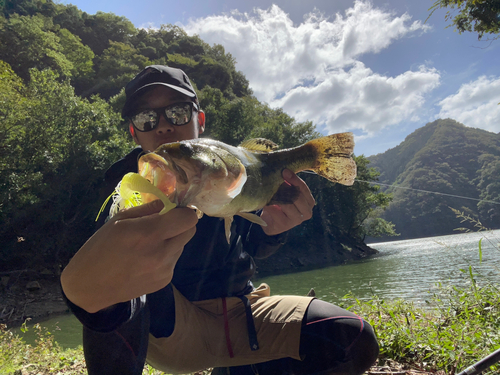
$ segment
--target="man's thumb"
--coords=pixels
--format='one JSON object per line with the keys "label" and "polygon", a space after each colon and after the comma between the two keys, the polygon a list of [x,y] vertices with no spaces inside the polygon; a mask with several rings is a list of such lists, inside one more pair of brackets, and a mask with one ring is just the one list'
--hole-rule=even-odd
{"label": "man's thumb", "polygon": [[113,219],[118,220],[137,218],[147,216],[158,213],[163,209],[164,205],[160,200],[155,200],[145,204],[127,209],[121,211],[114,216]]}

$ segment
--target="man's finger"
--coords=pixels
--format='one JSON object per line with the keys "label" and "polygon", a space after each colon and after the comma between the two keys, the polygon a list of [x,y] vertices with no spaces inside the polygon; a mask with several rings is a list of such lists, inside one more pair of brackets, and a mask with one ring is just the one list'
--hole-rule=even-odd
{"label": "man's finger", "polygon": [[125,232],[130,231],[139,232],[151,238],[164,239],[168,239],[176,236],[191,228],[195,227],[198,221],[195,211],[189,208],[182,207],[184,208],[176,208],[163,215],[153,214],[145,216],[126,219],[117,221],[115,224],[120,226],[120,230]]}
{"label": "man's finger", "polygon": [[139,218],[140,217],[147,216],[158,213],[163,209],[164,205],[160,200],[154,200],[154,201],[135,207],[130,208],[119,212],[114,216],[113,216],[112,220],[117,221],[127,219]]}
{"label": "man's finger", "polygon": [[283,213],[288,219],[293,221],[296,225],[299,224],[305,220],[306,220],[310,219],[312,215],[311,210],[305,207],[301,210],[299,207],[294,204],[292,205],[287,205],[281,206],[282,211]]}

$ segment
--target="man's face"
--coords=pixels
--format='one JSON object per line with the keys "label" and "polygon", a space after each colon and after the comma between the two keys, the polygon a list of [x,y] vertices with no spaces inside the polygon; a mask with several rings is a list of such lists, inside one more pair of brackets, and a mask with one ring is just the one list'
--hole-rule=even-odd
{"label": "man's face", "polygon": [[[181,126],[175,126],[166,121],[163,115],[159,117],[159,123],[157,127],[150,131],[146,132],[141,132],[135,129],[133,136],[135,143],[141,146],[146,151],[154,151],[162,144],[185,140],[196,139],[204,130],[204,124],[198,122],[198,112],[194,111],[190,122]],[[191,101],[191,99],[180,93],[165,86],[160,85],[149,91],[139,98],[136,107],[137,111],[148,109],[162,108],[174,103]]]}

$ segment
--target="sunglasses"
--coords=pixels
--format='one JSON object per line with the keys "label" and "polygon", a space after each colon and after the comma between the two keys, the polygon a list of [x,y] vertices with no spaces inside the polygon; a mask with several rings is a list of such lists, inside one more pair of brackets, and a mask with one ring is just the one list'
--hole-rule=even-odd
{"label": "sunglasses", "polygon": [[136,114],[129,117],[129,118],[133,125],[138,131],[145,132],[151,131],[158,126],[161,114],[163,115],[167,122],[173,125],[178,126],[186,125],[191,121],[193,113],[193,109],[197,111],[200,109],[197,104],[193,102],[182,102],[180,103],[175,103],[165,107],[150,109],[146,109]]}

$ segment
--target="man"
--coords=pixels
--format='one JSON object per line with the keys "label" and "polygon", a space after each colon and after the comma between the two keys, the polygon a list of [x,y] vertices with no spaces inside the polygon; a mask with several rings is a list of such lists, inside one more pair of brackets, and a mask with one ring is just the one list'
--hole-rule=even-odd
{"label": "man", "polygon": [[[256,270],[253,258],[270,256],[282,245],[286,231],[310,218],[315,202],[306,184],[289,170],[283,170],[283,177],[286,183],[299,187],[301,194],[293,204],[265,207],[259,214],[268,226],[263,228],[238,217],[232,222],[230,244],[226,240],[223,221],[206,215],[199,220],[192,209],[176,208],[164,215],[157,215],[164,204],[157,201],[120,212],[104,224],[75,255],[61,275],[62,288],[72,310],[84,325],[84,350],[89,374],[141,374],[145,361],[168,373],[187,373],[214,367],[216,373],[245,374],[309,374],[314,373],[361,374],[374,362],[378,354],[378,347],[372,328],[359,317],[334,305],[309,297],[287,296],[271,296],[267,284],[255,288],[250,280]],[[137,159],[140,153],[153,151],[162,144],[198,138],[205,130],[205,116],[199,105],[196,94],[187,76],[181,70],[163,66],[149,66],[138,74],[126,87],[126,101],[122,114],[128,119],[131,136],[140,147],[112,166],[106,173],[108,195],[125,173],[137,171]]]}

